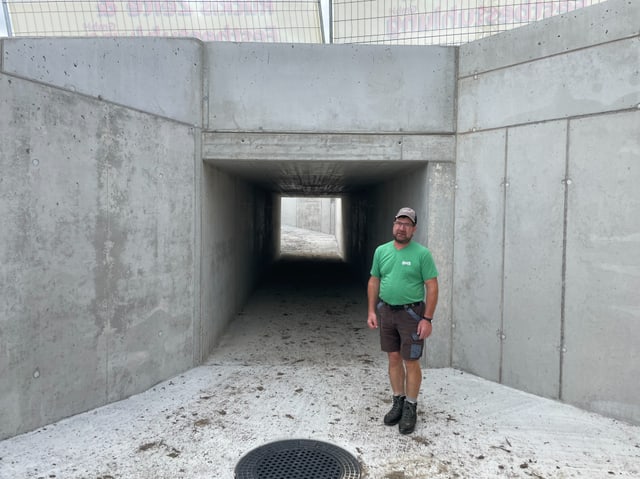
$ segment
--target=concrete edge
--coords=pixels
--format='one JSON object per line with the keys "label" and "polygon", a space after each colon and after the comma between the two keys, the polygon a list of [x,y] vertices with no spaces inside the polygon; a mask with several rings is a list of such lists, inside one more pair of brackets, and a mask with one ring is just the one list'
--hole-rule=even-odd
{"label": "concrete edge", "polygon": [[[548,57],[602,44],[634,37],[640,34],[640,9],[637,3],[626,0],[608,0],[608,1],[542,20],[460,46],[459,55],[460,59],[458,70],[459,79]],[[578,35],[571,35],[572,31],[578,31]],[[508,50],[503,49],[506,44],[510,45]]]}
{"label": "concrete edge", "polygon": [[436,160],[440,162],[455,162],[455,135],[400,135],[368,134],[364,135],[346,134],[225,133],[203,132],[203,160],[232,160],[237,161],[248,160],[252,161],[261,160],[304,161],[312,158],[316,161],[419,161]]}

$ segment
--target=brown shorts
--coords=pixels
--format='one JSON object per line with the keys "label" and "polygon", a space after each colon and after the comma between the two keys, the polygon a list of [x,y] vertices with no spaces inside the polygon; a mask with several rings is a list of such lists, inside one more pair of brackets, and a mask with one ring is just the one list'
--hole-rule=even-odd
{"label": "brown shorts", "polygon": [[[381,350],[385,352],[395,352],[400,351],[401,355],[404,360],[419,360],[423,354],[424,340],[419,340],[417,332],[418,320],[404,308],[397,309],[393,309],[386,303],[380,302],[377,307],[379,322]],[[424,312],[425,305],[423,301],[419,305],[412,308],[418,318],[421,318]]]}

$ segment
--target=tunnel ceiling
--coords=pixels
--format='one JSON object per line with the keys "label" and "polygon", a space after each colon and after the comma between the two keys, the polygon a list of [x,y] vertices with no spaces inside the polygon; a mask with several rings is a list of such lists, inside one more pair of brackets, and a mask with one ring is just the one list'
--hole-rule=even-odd
{"label": "tunnel ceiling", "polygon": [[372,185],[385,182],[395,177],[407,174],[423,165],[416,162],[349,161],[339,162],[318,161],[262,160],[207,160],[207,162],[225,172],[270,191],[276,192],[286,196],[337,196],[362,189]]}
{"label": "tunnel ceiling", "polygon": [[335,196],[356,191],[409,174],[431,161],[454,162],[455,138],[453,134],[416,135],[396,134],[348,134],[232,133],[204,132],[202,146],[202,157],[205,162],[227,173],[268,190],[287,196]]}

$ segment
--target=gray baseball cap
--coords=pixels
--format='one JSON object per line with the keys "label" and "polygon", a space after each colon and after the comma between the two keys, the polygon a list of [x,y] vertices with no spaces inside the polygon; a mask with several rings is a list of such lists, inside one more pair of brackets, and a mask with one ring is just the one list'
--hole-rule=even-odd
{"label": "gray baseball cap", "polygon": [[403,216],[409,218],[414,224],[414,226],[417,222],[416,214],[414,210],[412,208],[406,207],[402,207],[397,213],[395,217],[396,219]]}

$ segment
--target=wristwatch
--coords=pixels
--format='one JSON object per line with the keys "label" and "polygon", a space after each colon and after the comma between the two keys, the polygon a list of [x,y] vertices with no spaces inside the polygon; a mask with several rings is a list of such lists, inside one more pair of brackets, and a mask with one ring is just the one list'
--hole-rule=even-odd
{"label": "wristwatch", "polygon": [[424,317],[424,316],[420,319],[426,320],[430,323],[432,323],[432,318]]}

